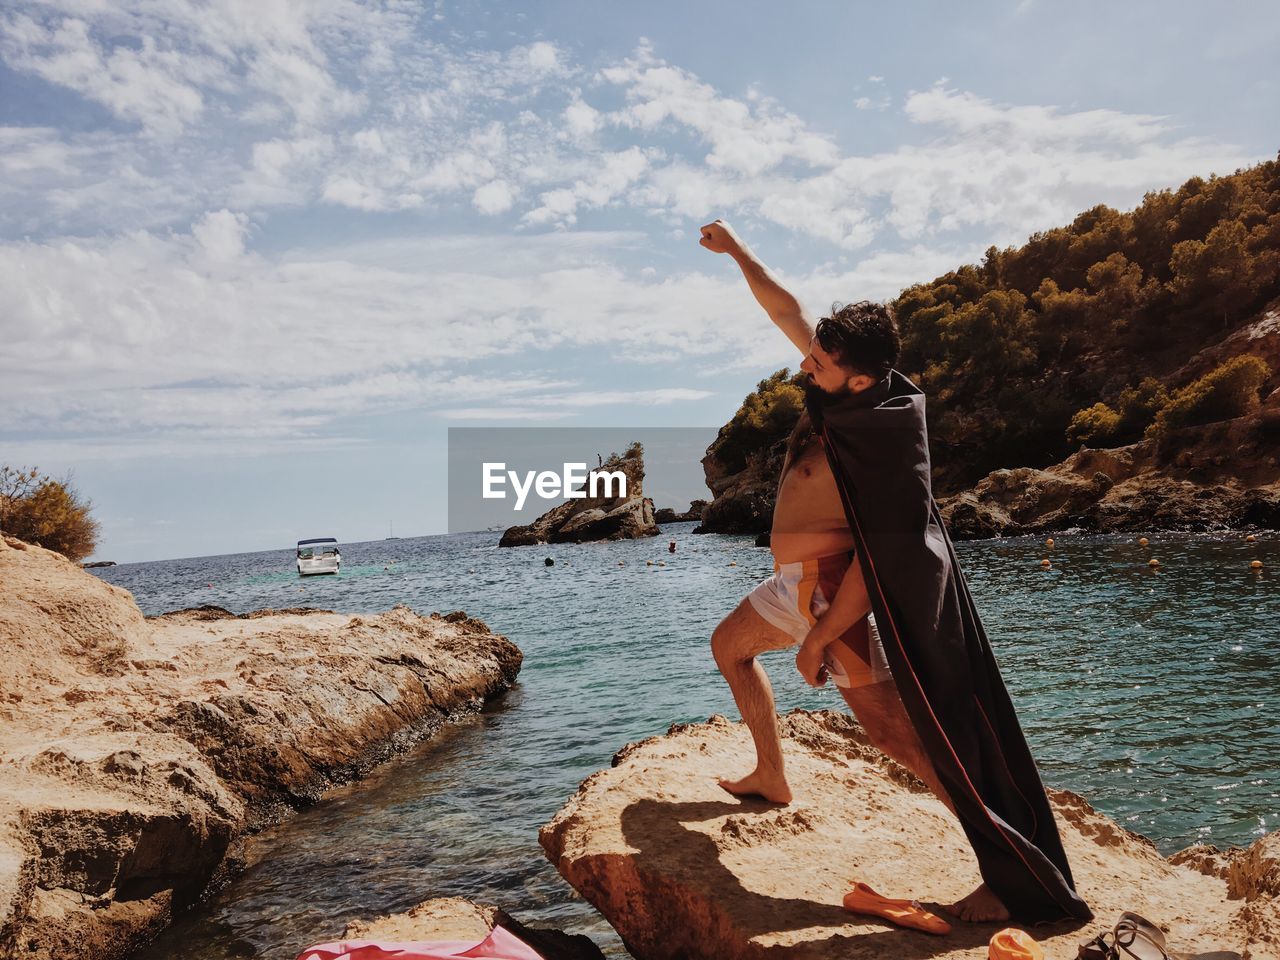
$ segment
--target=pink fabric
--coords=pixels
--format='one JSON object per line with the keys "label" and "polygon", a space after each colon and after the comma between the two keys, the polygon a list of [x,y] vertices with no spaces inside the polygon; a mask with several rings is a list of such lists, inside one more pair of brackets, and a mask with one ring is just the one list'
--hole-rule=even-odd
{"label": "pink fabric", "polygon": [[359,940],[323,944],[306,948],[296,960],[471,960],[478,957],[487,960],[544,960],[539,954],[501,926],[494,928],[486,939],[477,944],[467,941],[407,942],[402,943]]}

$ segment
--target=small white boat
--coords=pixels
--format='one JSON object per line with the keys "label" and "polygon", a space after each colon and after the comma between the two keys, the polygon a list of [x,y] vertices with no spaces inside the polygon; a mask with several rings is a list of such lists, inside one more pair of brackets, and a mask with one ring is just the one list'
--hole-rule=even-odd
{"label": "small white boat", "polygon": [[338,574],[342,558],[336,538],[315,538],[298,541],[296,559],[297,571],[300,576],[323,574]]}

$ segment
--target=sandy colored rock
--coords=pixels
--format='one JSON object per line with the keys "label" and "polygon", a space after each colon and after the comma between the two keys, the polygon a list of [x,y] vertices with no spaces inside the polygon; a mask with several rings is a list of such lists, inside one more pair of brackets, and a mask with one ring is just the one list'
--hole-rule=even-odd
{"label": "sandy colored rock", "polygon": [[343,939],[373,939],[391,942],[453,940],[483,940],[495,926],[500,925],[533,947],[547,960],[603,960],[603,954],[587,936],[567,934],[557,930],[526,926],[496,907],[462,898],[437,898],[417,904],[406,912],[349,924],[342,935]]}
{"label": "sandy colored rock", "polygon": [[[543,848],[564,877],[613,924],[637,960],[688,958],[799,960],[853,960],[857,958],[985,958],[987,941],[999,925],[955,925],[952,935],[939,939],[845,912],[840,901],[853,879],[864,881],[883,894],[938,904],[959,900],[979,883],[976,865],[964,836],[949,812],[906,772],[871,747],[853,719],[841,713],[795,711],[783,719],[784,751],[797,800],[786,808],[732,798],[716,787],[716,776],[745,773],[755,760],[747,728],[716,716],[706,723],[675,726],[668,734],[623,748],[611,768],[591,776],[540,834]],[[1228,879],[1165,860],[1150,842],[1093,810],[1085,800],[1064,790],[1050,793],[1079,890],[1098,916],[1094,923],[1045,926],[1032,931],[1049,958],[1075,958],[1077,945],[1132,909],[1162,924],[1177,950],[1236,949],[1254,960],[1276,957],[1280,907],[1265,881],[1238,884],[1251,899],[1230,899]],[[1272,877],[1271,853],[1236,852],[1223,862],[1250,862],[1249,876]]]}
{"label": "sandy colored rock", "polygon": [[220,874],[235,866],[242,834],[318,798],[329,786],[352,778],[511,685],[522,658],[516,646],[462,615],[422,617],[404,607],[367,617],[300,611],[266,611],[240,617],[209,607],[146,619],[128,592],[99,580],[58,554],[0,537],[0,941],[0,955],[34,959],[119,958],[167,924],[173,911],[193,901]]}

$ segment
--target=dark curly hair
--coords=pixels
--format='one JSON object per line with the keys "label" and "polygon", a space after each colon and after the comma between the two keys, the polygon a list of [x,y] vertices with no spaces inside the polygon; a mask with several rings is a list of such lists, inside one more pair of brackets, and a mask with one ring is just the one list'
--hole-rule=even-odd
{"label": "dark curly hair", "polygon": [[882,378],[897,364],[900,352],[900,339],[896,321],[887,305],[868,301],[861,301],[851,304],[833,303],[830,317],[821,319],[816,326],[815,337],[822,348],[833,355],[841,365],[860,373]]}

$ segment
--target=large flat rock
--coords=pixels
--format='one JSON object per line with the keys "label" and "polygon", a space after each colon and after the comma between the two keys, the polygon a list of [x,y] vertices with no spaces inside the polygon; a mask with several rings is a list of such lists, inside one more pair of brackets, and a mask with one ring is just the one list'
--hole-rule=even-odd
{"label": "large flat rock", "polygon": [[234,864],[242,834],[317,799],[332,784],[349,780],[511,685],[521,665],[520,650],[463,615],[422,617],[405,607],[366,617],[302,611],[262,612],[237,617],[213,607],[145,619],[128,592],[103,582],[57,554],[0,536],[0,955],[42,960],[115,960],[146,940]]}
{"label": "large flat rock", "polygon": [[[543,848],[564,877],[612,923],[637,960],[769,958],[773,960],[853,960],[857,958],[986,958],[988,938],[1000,925],[957,925],[944,939],[900,929],[846,912],[840,903],[852,880],[862,880],[887,896],[916,898],[934,904],[954,902],[975,887],[980,879],[968,844],[950,813],[904,770],[872,748],[853,719],[843,714],[795,712],[783,719],[785,757],[797,800],[788,807],[732,798],[716,786],[717,776],[748,772],[755,758],[747,728],[717,717],[706,723],[673,727],[668,734],[625,747],[609,769],[591,776],[540,834]],[[1162,857],[1148,840],[1124,829],[1069,792],[1053,791],[1051,797],[1079,890],[1096,912],[1097,922],[1035,928],[1048,958],[1075,958],[1077,944],[1114,923],[1121,911],[1133,910],[1164,925],[1174,948],[1246,950],[1251,958],[1280,957],[1280,907],[1275,900],[1280,868],[1266,837],[1247,853],[1203,851],[1177,865]]]}

